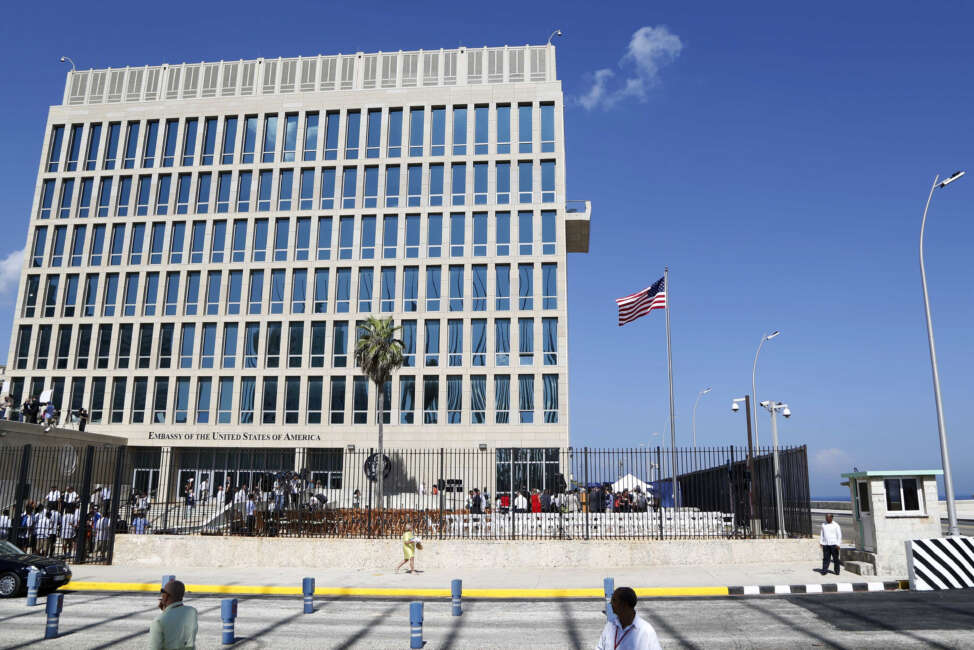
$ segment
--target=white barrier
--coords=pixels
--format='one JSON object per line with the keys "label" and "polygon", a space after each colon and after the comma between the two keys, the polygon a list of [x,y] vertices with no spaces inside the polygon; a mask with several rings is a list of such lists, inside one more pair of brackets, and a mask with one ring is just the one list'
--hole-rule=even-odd
{"label": "white barrier", "polygon": [[911,590],[921,591],[970,588],[974,588],[974,537],[952,536],[939,538],[906,540],[906,547],[908,571]]}

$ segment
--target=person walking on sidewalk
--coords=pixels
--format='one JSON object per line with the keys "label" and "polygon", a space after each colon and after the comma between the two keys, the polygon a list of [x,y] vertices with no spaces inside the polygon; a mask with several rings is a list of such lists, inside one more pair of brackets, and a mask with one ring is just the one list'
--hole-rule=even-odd
{"label": "person walking on sidewalk", "polygon": [[833,522],[833,515],[829,513],[825,515],[825,520],[822,524],[820,536],[820,543],[823,553],[821,574],[824,575],[828,572],[828,566],[831,558],[834,564],[834,571],[835,575],[840,575],[839,564],[839,544],[841,543],[842,535],[841,528],[838,523]]}
{"label": "person walking on sidewalk", "polygon": [[158,606],[162,613],[150,624],[149,633],[149,647],[153,650],[195,648],[198,628],[198,614],[195,608],[184,605],[183,600],[185,592],[185,585],[179,580],[170,580],[161,590]]}
{"label": "person walking on sidewalk", "polygon": [[404,559],[395,569],[396,574],[408,561],[409,565],[408,573],[415,573],[414,559],[417,548],[423,549],[419,538],[414,535],[411,525],[407,525],[406,529],[401,538],[403,549],[403,553]]}
{"label": "person walking on sidewalk", "polygon": [[661,646],[657,635],[652,625],[637,615],[635,608],[637,597],[635,591],[628,587],[618,587],[613,593],[610,603],[615,619],[607,621],[595,650],[661,650]]}

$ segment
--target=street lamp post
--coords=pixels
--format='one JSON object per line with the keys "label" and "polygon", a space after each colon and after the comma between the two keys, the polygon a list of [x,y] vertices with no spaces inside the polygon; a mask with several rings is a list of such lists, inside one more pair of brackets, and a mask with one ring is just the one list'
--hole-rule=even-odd
{"label": "street lamp post", "polygon": [[[780,331],[776,330],[763,336],[760,342],[756,352],[752,369],[752,397],[756,403],[758,402],[756,392],[756,367],[758,359],[763,343],[776,337],[780,334]],[[758,422],[756,409],[755,408],[754,419],[754,431],[755,445],[760,451],[760,447],[758,431]]]}
{"label": "street lamp post", "polygon": [[944,187],[964,175],[966,171],[958,171],[942,181],[938,174],[935,178],[923,214],[920,233],[919,256],[928,341],[932,370],[933,383],[943,470],[944,483],[948,518],[948,535],[953,536],[960,535],[957,518],[943,411],[930,306],[927,288],[924,260],[924,237],[927,212],[935,189]]}
{"label": "street lamp post", "polygon": [[776,508],[778,537],[786,535],[783,505],[783,493],[778,450],[778,438],[776,414],[780,410],[786,419],[791,416],[791,412],[787,404],[769,401],[764,401],[759,404],[764,407],[770,412],[773,441],[773,469],[776,499]]}
{"label": "street lamp post", "polygon": [[66,56],[61,56],[58,61],[63,63],[66,62],[70,63],[71,67],[71,71],[73,72],[77,69],[76,68],[75,64],[71,58]]}
{"label": "street lamp post", "polygon": [[699,402],[701,396],[710,392],[711,392],[712,388],[708,387],[699,392],[694,404],[692,416],[692,445],[695,451],[696,447],[696,440],[695,419],[696,409]]}

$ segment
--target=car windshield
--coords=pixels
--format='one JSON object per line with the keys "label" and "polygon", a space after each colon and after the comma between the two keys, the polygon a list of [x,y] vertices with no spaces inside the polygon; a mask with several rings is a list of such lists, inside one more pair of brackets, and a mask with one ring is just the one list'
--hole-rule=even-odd
{"label": "car windshield", "polygon": [[23,551],[11,543],[4,540],[0,540],[0,555],[23,555],[25,551]]}

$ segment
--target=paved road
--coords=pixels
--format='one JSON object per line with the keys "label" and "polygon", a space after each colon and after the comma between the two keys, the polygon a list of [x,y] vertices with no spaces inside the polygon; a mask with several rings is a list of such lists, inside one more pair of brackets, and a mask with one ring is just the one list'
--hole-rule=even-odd
{"label": "paved road", "polygon": [[[713,648],[974,648],[974,591],[920,594],[904,592],[775,597],[695,598],[644,600],[639,609],[658,630],[664,647]],[[240,598],[236,648],[408,648],[408,603],[403,601],[318,600],[316,613],[303,616],[300,598]],[[604,621],[598,600],[522,602],[466,601],[462,618],[452,618],[448,600],[426,601],[424,634],[427,650],[447,648],[593,648]],[[37,647],[66,648],[138,648],[146,644],[148,624],[157,612],[153,595],[67,593],[60,627],[62,636]],[[23,599],[0,601],[0,647],[30,648],[42,638],[45,619],[42,605],[28,610]],[[200,597],[186,601],[200,611],[199,648],[217,648],[220,642],[219,597]]]}

